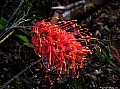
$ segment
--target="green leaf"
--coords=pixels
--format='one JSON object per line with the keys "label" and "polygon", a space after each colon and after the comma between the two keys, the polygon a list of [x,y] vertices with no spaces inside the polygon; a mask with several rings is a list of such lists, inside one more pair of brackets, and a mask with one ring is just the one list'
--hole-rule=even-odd
{"label": "green leaf", "polygon": [[30,36],[31,38],[31,36],[28,32],[23,30],[19,28],[18,31],[18,33],[24,34]]}
{"label": "green leaf", "polygon": [[0,30],[2,30],[6,27],[4,25],[0,24]]}
{"label": "green leaf", "polygon": [[31,47],[31,44],[27,37],[22,35],[15,34],[15,36],[16,36],[29,46]]}
{"label": "green leaf", "polygon": [[114,67],[120,72],[120,68],[118,68],[116,64],[113,62],[113,58],[111,54],[111,49],[110,51],[109,47],[107,47],[102,43],[98,41],[99,44],[102,49],[102,53],[100,54],[104,55],[106,61]]}
{"label": "green leaf", "polygon": [[5,26],[7,24],[7,20],[2,17],[0,19],[0,24]]}
{"label": "green leaf", "polygon": [[0,30],[3,30],[5,27],[7,23],[7,20],[2,17],[0,19]]}
{"label": "green leaf", "polygon": [[42,3],[43,6],[45,6],[45,1],[43,0]]}

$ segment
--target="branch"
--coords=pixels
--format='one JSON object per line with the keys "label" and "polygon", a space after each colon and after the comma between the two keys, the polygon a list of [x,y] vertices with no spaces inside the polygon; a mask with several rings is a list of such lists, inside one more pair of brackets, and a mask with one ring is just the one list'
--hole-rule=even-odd
{"label": "branch", "polygon": [[[22,23],[30,20],[31,19],[27,19],[27,20],[22,21],[15,25],[10,26],[12,27],[6,28],[6,32],[3,34],[7,34],[4,36],[6,37],[0,38],[0,44],[6,40],[7,38],[13,34],[15,30],[14,29],[16,28],[29,29],[30,31],[31,27],[32,26],[17,26]],[[11,30],[12,30],[12,31],[11,32]]]}
{"label": "branch", "polygon": [[25,0],[21,0],[20,4],[19,5],[11,17],[8,21],[7,26],[6,24],[6,28],[12,20],[13,18],[16,14],[22,5],[24,1]]}
{"label": "branch", "polygon": [[[86,4],[83,7],[78,7],[73,10],[73,11],[72,10],[70,16],[71,19],[77,19],[79,24],[82,20],[93,14],[96,11],[107,4],[108,2],[110,2],[111,0],[88,0],[88,2],[86,2]],[[87,1],[87,0],[86,0]]]}
{"label": "branch", "polygon": [[60,6],[52,7],[52,9],[59,10],[68,10],[74,7],[76,7],[80,5],[80,4],[84,4],[85,2],[85,0],[81,0],[83,1],[80,1],[70,4],[66,6]]}
{"label": "branch", "polygon": [[27,67],[19,73],[12,78],[13,79],[7,80],[9,81],[4,84],[5,85],[0,86],[0,89],[3,89],[14,80],[17,78],[26,71],[30,68],[35,65],[41,60],[44,58],[40,58],[42,59],[36,61],[32,63],[31,64],[31,65]]}
{"label": "branch", "polygon": [[[7,27],[12,20],[13,18],[16,14],[22,5],[24,1],[25,0],[21,0],[20,4],[19,5],[11,17],[8,21],[7,25],[5,26]],[[4,28],[6,29],[2,30],[2,32],[0,34],[0,39],[6,34],[9,32],[11,32],[12,29],[8,29]]]}

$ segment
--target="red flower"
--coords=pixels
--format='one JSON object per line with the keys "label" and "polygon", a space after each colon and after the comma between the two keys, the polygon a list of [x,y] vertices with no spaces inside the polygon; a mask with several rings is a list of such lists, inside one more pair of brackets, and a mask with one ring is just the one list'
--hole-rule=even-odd
{"label": "red flower", "polygon": [[[49,71],[56,70],[59,75],[59,78],[61,78],[61,76],[63,73],[69,75],[67,76],[71,75],[74,77],[79,76],[80,69],[83,68],[83,63],[86,62],[85,57],[87,54],[93,52],[87,47],[90,37],[91,39],[91,33],[88,32],[88,29],[83,29],[74,22],[76,21],[58,21],[57,23],[53,24],[49,23],[51,22],[45,22],[44,20],[40,22],[38,22],[36,23],[34,27],[33,25],[32,31],[34,34],[33,38],[32,36],[32,41],[34,49],[36,53],[39,57],[41,57],[45,56],[47,58],[41,61],[44,61],[42,62],[47,71]],[[85,43],[85,45],[84,46],[80,44]]]}

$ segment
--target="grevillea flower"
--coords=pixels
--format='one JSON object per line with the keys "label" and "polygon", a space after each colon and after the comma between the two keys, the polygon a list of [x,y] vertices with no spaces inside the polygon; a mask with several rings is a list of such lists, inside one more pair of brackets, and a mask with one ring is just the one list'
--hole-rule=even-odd
{"label": "grevillea flower", "polygon": [[89,39],[91,39],[91,33],[89,33],[87,28],[82,28],[78,25],[77,25],[75,20],[70,21],[66,21],[58,19],[57,23],[51,24],[51,22],[43,20],[41,22],[37,22],[34,27],[33,25],[32,31],[34,34],[32,38],[32,41],[34,49],[36,53],[39,57],[46,57],[46,58],[42,60],[42,62],[44,66],[45,67],[47,72],[51,71],[56,70],[56,72],[59,76],[58,79],[62,78],[62,74],[66,74],[68,76],[70,75],[74,77],[78,77],[80,73],[80,69],[83,68],[83,63],[86,62],[86,56],[88,53],[92,53],[92,51],[88,48],[89,44]]}

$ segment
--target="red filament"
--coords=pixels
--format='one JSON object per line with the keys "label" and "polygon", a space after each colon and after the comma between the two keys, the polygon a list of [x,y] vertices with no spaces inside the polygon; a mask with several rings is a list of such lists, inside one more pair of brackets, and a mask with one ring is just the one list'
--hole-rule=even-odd
{"label": "red filament", "polygon": [[[41,57],[45,56],[47,58],[43,60],[42,61],[42,62],[44,66],[45,67],[47,72],[55,70],[57,71],[55,72],[59,74],[58,80],[59,79],[63,78],[60,76],[63,74],[65,74],[69,76],[78,77],[80,72],[80,69],[83,68],[83,63],[86,62],[86,56],[88,53],[92,53],[92,51],[86,46],[89,46],[89,39],[91,39],[91,33],[87,31],[89,30],[86,28],[81,28],[81,26],[77,25],[75,20],[69,21],[59,21],[54,24],[52,24],[48,21],[42,20],[44,21],[38,22],[36,23],[34,27],[33,25],[32,31],[34,34],[32,38],[32,41],[34,49],[36,53],[39,57]],[[83,46],[82,43],[85,43]]]}

